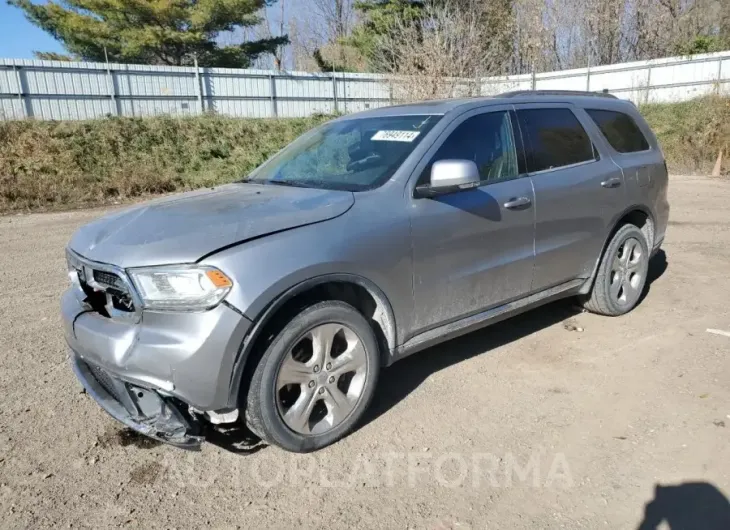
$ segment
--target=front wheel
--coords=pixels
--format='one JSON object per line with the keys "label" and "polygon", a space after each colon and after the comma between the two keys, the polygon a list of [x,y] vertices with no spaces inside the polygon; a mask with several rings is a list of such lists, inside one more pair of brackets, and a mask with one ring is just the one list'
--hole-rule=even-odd
{"label": "front wheel", "polygon": [[648,271],[649,251],[645,236],[639,228],[630,224],[623,226],[618,230],[609,243],[600,263],[592,290],[588,298],[584,302],[584,307],[594,313],[610,316],[616,316],[624,314],[633,309],[639,301],[645,285]]}
{"label": "front wheel", "polygon": [[376,384],[380,366],[377,341],[374,332],[366,319],[350,305],[336,300],[316,304],[304,310],[288,323],[268,347],[254,372],[246,401],[246,420],[249,428],[266,442],[294,452],[307,452],[319,449],[333,443],[348,434],[360,419],[370,403]]}

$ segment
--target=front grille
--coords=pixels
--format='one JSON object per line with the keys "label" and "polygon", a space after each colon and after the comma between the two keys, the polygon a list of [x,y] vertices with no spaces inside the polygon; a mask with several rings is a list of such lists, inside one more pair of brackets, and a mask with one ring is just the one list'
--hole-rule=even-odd
{"label": "front grille", "polygon": [[98,270],[93,270],[93,276],[95,281],[102,286],[126,293],[127,291],[126,286],[120,277],[116,274],[109,272]]}
{"label": "front grille", "polygon": [[115,267],[87,261],[72,251],[67,250],[67,259],[69,270],[75,271],[79,286],[83,292],[84,299],[79,299],[100,315],[109,318],[137,319],[132,289],[122,270]]}
{"label": "front grille", "polygon": [[110,317],[110,310],[115,309],[122,312],[129,313],[133,313],[135,310],[131,295],[125,282],[115,273],[94,269],[92,273],[94,286],[90,285],[87,279],[79,275],[80,284],[87,297],[87,301],[95,311],[106,317]]}

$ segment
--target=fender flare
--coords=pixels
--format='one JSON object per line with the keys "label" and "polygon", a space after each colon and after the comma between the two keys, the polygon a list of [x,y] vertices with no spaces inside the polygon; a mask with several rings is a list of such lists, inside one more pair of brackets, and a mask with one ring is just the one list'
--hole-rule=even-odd
{"label": "fender flare", "polygon": [[[606,249],[611,239],[619,227],[619,223],[625,216],[634,211],[640,211],[646,215],[655,226],[655,219],[653,214],[647,206],[640,204],[634,204],[621,211],[611,222],[611,227],[606,236],[599,255],[597,258],[590,276],[583,286],[580,290],[580,294],[588,294],[592,287],[596,277],[598,269],[603,258]],[[650,254],[653,248],[649,248]],[[654,246],[653,243],[649,246]]]}
{"label": "fender flare", "polygon": [[301,282],[289,288],[276,297],[255,319],[251,328],[245,336],[233,366],[229,388],[228,406],[230,410],[238,408],[242,379],[247,367],[249,358],[254,346],[257,342],[263,329],[277,311],[287,302],[297,295],[319,285],[332,282],[351,283],[361,286],[373,297],[377,305],[376,312],[380,317],[387,349],[380,352],[382,365],[390,364],[392,357],[391,352],[396,348],[396,323],[392,305],[383,291],[373,282],[365,277],[348,273],[334,273],[316,276]]}

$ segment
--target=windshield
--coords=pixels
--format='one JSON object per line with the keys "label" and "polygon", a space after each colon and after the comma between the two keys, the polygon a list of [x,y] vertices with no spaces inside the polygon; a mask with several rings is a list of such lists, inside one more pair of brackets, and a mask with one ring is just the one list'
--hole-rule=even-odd
{"label": "windshield", "polygon": [[291,144],[254,172],[248,180],[250,182],[354,191],[360,191],[376,187],[386,182],[442,116],[435,115],[417,115],[365,118],[332,122],[326,124],[305,135]]}

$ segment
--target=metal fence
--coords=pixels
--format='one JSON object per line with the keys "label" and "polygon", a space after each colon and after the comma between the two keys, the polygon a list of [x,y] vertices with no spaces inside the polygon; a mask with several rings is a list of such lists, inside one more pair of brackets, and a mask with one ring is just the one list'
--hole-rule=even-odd
{"label": "metal fence", "polygon": [[[394,104],[394,87],[385,76],[370,74],[281,72],[277,71],[94,63],[74,63],[54,61],[0,59],[0,119],[21,119],[28,118],[62,120],[89,119],[107,116],[191,115],[212,112],[238,117],[300,117],[318,113],[347,113]],[[509,90],[526,89],[608,90],[620,97],[639,103],[680,101],[711,93],[730,95],[730,51],[690,57],[678,57],[571,70],[466,80],[457,84],[453,95],[492,95]]]}

